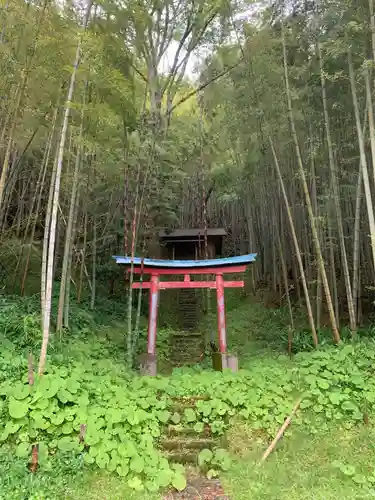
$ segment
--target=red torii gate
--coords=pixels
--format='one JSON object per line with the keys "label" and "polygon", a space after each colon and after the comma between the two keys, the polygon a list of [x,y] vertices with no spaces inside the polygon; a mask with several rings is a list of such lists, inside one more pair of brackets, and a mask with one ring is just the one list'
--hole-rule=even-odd
{"label": "red torii gate", "polygon": [[[227,353],[225,309],[224,292],[225,288],[239,288],[244,286],[244,281],[225,281],[223,275],[227,273],[239,273],[244,272],[250,263],[255,262],[257,254],[249,254],[243,256],[219,259],[201,260],[168,260],[148,259],[114,256],[117,264],[132,266],[134,274],[150,275],[150,282],[136,282],[132,284],[132,289],[149,289],[149,308],[148,341],[147,345],[148,363],[155,362],[155,354],[157,330],[157,315],[160,290],[169,289],[188,289],[205,288],[216,289],[217,299],[219,347],[220,354],[225,357]],[[190,275],[215,275],[215,281],[195,281],[190,279]],[[184,275],[184,281],[161,281],[159,277],[175,275]],[[156,375],[156,365],[151,371]]]}

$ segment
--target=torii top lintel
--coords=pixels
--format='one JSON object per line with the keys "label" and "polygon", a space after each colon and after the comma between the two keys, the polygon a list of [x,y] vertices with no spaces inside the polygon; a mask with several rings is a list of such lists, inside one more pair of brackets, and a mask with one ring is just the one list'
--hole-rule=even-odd
{"label": "torii top lintel", "polygon": [[249,254],[235,257],[203,260],[165,260],[134,257],[115,256],[113,257],[117,264],[129,266],[134,265],[134,273],[140,273],[157,275],[176,274],[211,274],[224,273],[243,272],[250,263],[255,262],[257,254]]}
{"label": "torii top lintel", "polygon": [[[133,257],[114,256],[116,263],[122,265],[129,267],[133,266],[133,272],[136,274],[146,274],[155,277],[159,277],[163,275],[184,275],[184,281],[174,281],[170,282],[162,281],[158,282],[158,289],[195,288],[211,288],[215,289],[217,286],[217,281],[190,281],[190,275],[222,275],[226,273],[240,273],[245,271],[248,264],[255,262],[257,254],[248,254],[248,255],[226,258],[202,260],[164,260]],[[223,283],[225,287],[244,287],[244,281],[227,281]],[[141,288],[146,289],[151,288],[151,282],[136,282],[131,286],[136,289]]]}

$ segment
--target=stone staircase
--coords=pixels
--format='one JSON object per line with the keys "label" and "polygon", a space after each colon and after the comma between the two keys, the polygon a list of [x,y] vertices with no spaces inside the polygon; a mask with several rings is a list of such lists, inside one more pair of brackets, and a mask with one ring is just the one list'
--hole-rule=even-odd
{"label": "stone staircase", "polygon": [[169,424],[164,435],[160,440],[159,444],[165,457],[172,462],[183,464],[197,464],[199,452],[203,449],[212,449],[225,446],[223,438],[218,438],[213,435],[209,426],[206,424],[202,432],[198,432],[193,428],[184,423],[184,410],[187,408],[195,408],[195,403],[200,399],[206,399],[203,397],[192,397],[188,399],[176,398],[175,397],[171,411],[180,415],[181,423],[175,425]]}
{"label": "stone staircase", "polygon": [[198,363],[201,359],[204,348],[204,334],[197,331],[197,327],[200,315],[199,302],[196,290],[192,289],[180,289],[178,296],[178,330],[171,336],[170,343],[170,360],[173,366],[192,365]]}
{"label": "stone staircase", "polygon": [[195,329],[198,323],[200,315],[198,299],[197,292],[195,289],[180,289],[178,295],[178,319],[179,327],[183,330],[187,331],[191,331]]}

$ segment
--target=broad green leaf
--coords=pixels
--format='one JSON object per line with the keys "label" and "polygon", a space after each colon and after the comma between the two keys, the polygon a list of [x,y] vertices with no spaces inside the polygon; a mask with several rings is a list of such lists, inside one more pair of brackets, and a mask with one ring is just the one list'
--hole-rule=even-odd
{"label": "broad green leaf", "polygon": [[65,383],[64,380],[59,377],[54,377],[51,381],[48,388],[45,390],[44,395],[46,398],[50,399],[56,396],[56,395],[61,387],[63,387]]}
{"label": "broad green leaf", "polygon": [[11,397],[9,401],[9,413],[12,418],[19,419],[24,417],[27,415],[29,407],[28,401],[22,400],[24,401],[19,401]]}
{"label": "broad green leaf", "polygon": [[16,382],[14,386],[11,391],[11,396],[18,400],[22,400],[26,398],[30,393],[30,386],[23,384],[20,382]]}
{"label": "broad green leaf", "polygon": [[133,443],[129,441],[125,443],[120,443],[118,447],[118,452],[120,456],[125,457],[131,457],[136,455],[137,453],[136,449]]}
{"label": "broad green leaf", "polygon": [[114,472],[116,469],[118,465],[118,461],[115,459],[111,458],[107,466],[107,470],[110,472]]}
{"label": "broad green leaf", "polygon": [[317,380],[317,384],[320,388],[325,390],[329,388],[329,382],[324,379],[320,378]]}
{"label": "broad green leaf", "polygon": [[100,469],[105,469],[109,463],[109,455],[105,452],[101,452],[96,456],[95,460],[97,464]]}
{"label": "broad green leaf", "polygon": [[117,473],[122,477],[126,477],[127,476],[129,472],[129,468],[127,464],[124,463],[122,464],[116,468]]}
{"label": "broad green leaf", "polygon": [[218,477],[218,471],[215,470],[215,469],[212,469],[208,470],[208,471],[206,475],[208,479],[210,479]]}
{"label": "broad green leaf", "polygon": [[354,412],[358,411],[358,407],[353,402],[349,401],[345,401],[341,404],[341,408],[346,411],[350,411]]}
{"label": "broad green leaf", "polygon": [[129,487],[135,490],[136,491],[142,491],[144,490],[144,486],[140,478],[136,476],[134,477],[129,479],[128,482]]}
{"label": "broad green leaf", "polygon": [[176,463],[174,464],[172,464],[172,469],[177,473],[184,475],[185,473],[185,469],[183,465]]}
{"label": "broad green leaf", "polygon": [[50,417],[51,422],[55,425],[57,426],[61,425],[64,421],[65,417],[62,411],[58,412],[60,413],[54,414]]}
{"label": "broad green leaf", "polygon": [[171,483],[174,488],[179,491],[183,491],[186,487],[187,486],[187,482],[185,476],[177,472],[172,476],[172,480]]}
{"label": "broad green leaf", "polygon": [[106,417],[108,421],[113,423],[113,424],[121,422],[123,417],[122,414],[123,413],[121,410],[114,408],[113,408],[107,415]]}
{"label": "broad green leaf", "polygon": [[89,464],[93,464],[95,462],[95,458],[90,454],[89,453],[85,453],[84,456],[84,461]]}
{"label": "broad green leaf", "polygon": [[341,404],[340,403],[342,399],[342,395],[340,393],[336,392],[330,392],[328,395],[329,398],[331,402],[335,405]]}
{"label": "broad green leaf", "polygon": [[134,456],[130,461],[130,469],[135,472],[137,473],[141,473],[144,469],[144,465],[145,466],[143,458],[139,456]]}
{"label": "broad green leaf", "polygon": [[196,414],[194,410],[195,409],[190,408],[186,408],[184,411],[184,415],[185,419],[188,423],[191,423],[196,421]]}
{"label": "broad green leaf", "polygon": [[305,408],[309,408],[313,404],[311,400],[307,399],[305,399],[301,401],[300,407],[303,409]]}
{"label": "broad green leaf", "polygon": [[340,468],[341,471],[344,475],[349,476],[354,476],[355,472],[355,467],[351,465],[342,465]]}
{"label": "broad green leaf", "polygon": [[49,454],[49,450],[47,444],[44,442],[39,442],[38,449],[38,459],[42,458],[46,458]]}
{"label": "broad green leaf", "polygon": [[200,467],[208,463],[212,460],[213,456],[213,454],[211,450],[207,449],[202,449],[198,456],[198,464]]}
{"label": "broad green leaf", "polygon": [[193,427],[196,432],[198,433],[202,433],[204,430],[204,423],[202,422],[196,422]]}
{"label": "broad green leaf", "polygon": [[181,417],[179,413],[175,412],[176,413],[173,413],[170,419],[173,423],[177,425],[178,424],[180,423],[181,419]]}
{"label": "broad green leaf", "polygon": [[73,431],[73,426],[72,422],[67,422],[61,427],[61,431],[62,433],[67,435],[72,433]]}
{"label": "broad green leaf", "polygon": [[59,438],[57,445],[60,451],[64,452],[68,452],[73,450],[77,448],[78,441],[77,437],[73,442],[73,438],[65,436],[60,439]]}
{"label": "broad green leaf", "polygon": [[157,477],[158,483],[162,488],[166,487],[170,484],[173,472],[169,469],[163,469],[158,472]]}
{"label": "broad green leaf", "polygon": [[145,481],[145,487],[148,491],[152,492],[156,492],[158,491],[160,486],[159,487],[158,479],[160,478],[155,478],[157,479],[151,480],[152,479]]}
{"label": "broad green leaf", "polygon": [[157,415],[159,420],[163,423],[167,423],[171,415],[170,412],[166,411],[158,411]]}
{"label": "broad green leaf", "polygon": [[11,420],[9,420],[6,424],[2,434],[0,437],[0,441],[5,441],[9,436],[9,435],[13,434],[17,432],[21,426],[22,425],[18,422],[20,421],[15,422]]}
{"label": "broad green leaf", "polygon": [[22,458],[32,457],[31,456],[31,446],[29,442],[22,442],[17,446],[16,453],[17,457]]}

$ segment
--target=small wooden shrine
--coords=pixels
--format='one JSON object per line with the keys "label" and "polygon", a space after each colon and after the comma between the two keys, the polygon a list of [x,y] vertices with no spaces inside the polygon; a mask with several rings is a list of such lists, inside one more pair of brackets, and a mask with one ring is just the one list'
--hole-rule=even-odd
{"label": "small wooden shrine", "polygon": [[185,259],[193,260],[204,259],[206,254],[205,243],[205,236],[207,236],[207,258],[211,259],[222,255],[223,244],[223,240],[227,233],[224,228],[208,228],[206,234],[204,229],[187,229],[163,230],[159,232],[159,241],[161,249],[161,254],[162,258],[173,260],[178,259],[184,260]]}

